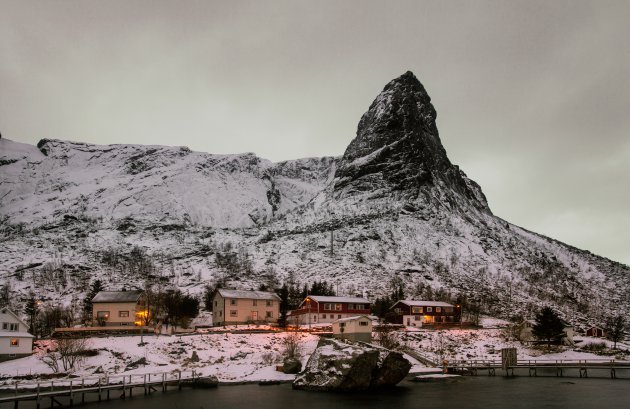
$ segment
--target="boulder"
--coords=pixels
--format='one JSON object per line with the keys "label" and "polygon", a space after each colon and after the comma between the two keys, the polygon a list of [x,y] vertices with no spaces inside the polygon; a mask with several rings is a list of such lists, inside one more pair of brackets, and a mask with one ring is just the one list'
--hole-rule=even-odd
{"label": "boulder", "polygon": [[293,383],[293,389],[299,389],[321,391],[359,391],[394,386],[408,375],[411,364],[399,353],[369,344],[361,343],[350,343],[342,340],[322,338],[303,371],[298,375]]}
{"label": "boulder", "polygon": [[283,373],[288,374],[297,374],[301,371],[302,367],[301,361],[295,358],[288,358],[284,360],[283,365]]}

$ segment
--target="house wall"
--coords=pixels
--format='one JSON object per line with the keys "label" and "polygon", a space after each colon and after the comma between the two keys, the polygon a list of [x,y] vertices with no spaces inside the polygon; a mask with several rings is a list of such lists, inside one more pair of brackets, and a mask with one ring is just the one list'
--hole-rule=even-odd
{"label": "house wall", "polygon": [[[422,312],[413,312],[413,307],[401,303],[396,305],[392,312],[395,314],[388,319],[388,321],[399,324],[414,326],[422,326],[422,324],[439,323],[451,323],[460,321],[459,317],[461,316],[460,310],[456,306],[451,306],[452,310],[447,312],[447,307],[441,306],[439,312],[436,306],[422,306]],[[430,312],[427,307],[432,307]]]}
{"label": "house wall", "polygon": [[[109,311],[109,317],[104,324],[107,326],[133,325],[136,320],[136,312],[141,311],[141,306],[135,302],[117,303],[101,303],[95,302],[93,305],[93,313],[92,317],[94,325],[98,325],[98,313]],[[128,317],[121,317],[120,312],[128,312]]]}
{"label": "house wall", "polygon": [[[21,355],[19,356],[30,355],[32,352],[32,337],[23,337],[6,335],[2,335],[0,338],[0,355]],[[11,346],[11,340],[17,339],[19,344],[18,346]]]}
{"label": "house wall", "polygon": [[[342,318],[346,318],[359,315],[369,315],[371,312],[370,304],[364,303],[367,308],[359,309],[349,308],[351,304],[357,304],[355,303],[319,303],[312,299],[309,310],[304,303],[299,309],[292,311],[291,315],[290,324],[301,325],[324,323],[332,323],[337,320]],[[325,304],[334,304],[341,304],[341,310],[325,310]]]}
{"label": "house wall", "polygon": [[[372,321],[366,317],[363,317],[358,319],[340,322],[336,321],[332,324],[333,336],[340,339],[347,339],[353,341],[371,342],[372,336]],[[368,324],[366,325],[360,325],[361,322]]]}
{"label": "house wall", "polygon": [[[218,325],[241,324],[253,322],[257,322],[276,323],[279,317],[279,300],[268,300],[239,298],[239,299],[224,298],[217,292],[213,300],[213,325]],[[235,304],[231,304],[234,300]],[[268,314],[272,315],[269,318]]]}
{"label": "house wall", "polygon": [[[28,333],[28,327],[20,320],[15,318],[11,313],[0,310],[0,361],[30,355],[32,352],[32,346],[33,338],[29,337],[19,336],[18,334]],[[10,341],[14,339],[18,339],[18,346],[12,346]],[[14,330],[11,330],[11,324],[17,324],[17,327],[13,326]]]}

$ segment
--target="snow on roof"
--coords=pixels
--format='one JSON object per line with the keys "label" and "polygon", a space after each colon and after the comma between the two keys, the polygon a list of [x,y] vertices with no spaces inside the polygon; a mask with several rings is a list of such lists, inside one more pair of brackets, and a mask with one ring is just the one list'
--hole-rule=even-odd
{"label": "snow on roof", "polygon": [[135,290],[137,291],[102,291],[96,294],[96,295],[92,300],[93,303],[97,303],[101,302],[104,303],[127,302],[137,302],[139,297],[141,296],[143,292]]}
{"label": "snow on roof", "polygon": [[12,331],[0,330],[0,337],[19,338],[34,338],[34,336],[27,332],[20,332]]}
{"label": "snow on roof", "polygon": [[370,320],[369,316],[365,315],[359,315],[355,316],[352,316],[339,319],[334,322],[345,322],[357,320],[363,318]]}
{"label": "snow on roof", "polygon": [[218,292],[223,298],[246,299],[274,300],[280,300],[280,297],[275,294],[271,292],[257,291],[235,290],[219,289]]}
{"label": "snow on roof", "polygon": [[395,304],[400,303],[401,303],[405,304],[409,306],[415,306],[448,307],[453,307],[453,305],[445,302],[435,301],[417,300],[419,301],[413,300],[400,300]]}
{"label": "snow on roof", "polygon": [[364,303],[371,304],[370,301],[364,298],[356,297],[350,297],[330,296],[326,296],[310,295],[306,298],[312,299],[318,302],[326,302],[349,303]]}

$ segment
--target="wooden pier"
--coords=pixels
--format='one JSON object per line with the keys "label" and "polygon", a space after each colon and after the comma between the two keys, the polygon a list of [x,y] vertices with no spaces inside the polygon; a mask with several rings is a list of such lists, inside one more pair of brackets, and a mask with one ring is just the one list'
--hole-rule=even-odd
{"label": "wooden pier", "polygon": [[609,377],[613,379],[630,379],[630,361],[604,360],[518,360],[516,365],[504,366],[501,360],[462,360],[448,363],[445,367],[446,372],[475,376],[482,372],[489,376],[493,376],[502,371],[504,376],[515,376],[517,372],[526,373],[529,377],[545,376],[589,378],[587,377]]}
{"label": "wooden pier", "polygon": [[[14,409],[18,408],[19,402],[34,401],[37,409],[40,409],[42,404],[49,401],[50,407],[67,405],[72,406],[76,403],[85,403],[87,395],[95,395],[98,402],[112,398],[124,399],[133,396],[134,392],[147,395],[160,390],[165,393],[169,387],[181,389],[185,385],[200,382],[201,375],[193,370],[185,372],[180,371],[170,372],[123,375],[105,375],[100,377],[67,379],[62,379],[40,382],[16,382],[11,394],[0,394],[0,404],[12,404]],[[2,392],[9,392],[9,389],[2,389]]]}

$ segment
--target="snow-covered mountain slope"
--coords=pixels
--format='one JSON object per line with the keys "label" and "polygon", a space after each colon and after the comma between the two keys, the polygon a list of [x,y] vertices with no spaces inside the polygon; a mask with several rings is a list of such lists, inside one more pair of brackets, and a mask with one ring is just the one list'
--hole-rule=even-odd
{"label": "snow-covered mountain slope", "polygon": [[436,127],[436,112],[425,89],[411,72],[389,82],[359,122],[357,135],[341,158],[302,159],[275,164],[252,155],[215,155],[193,152],[185,148],[124,145],[100,146],[45,140],[35,147],[0,139],[0,261],[0,277],[16,295],[10,301],[19,304],[26,293],[33,290],[45,300],[70,302],[79,300],[92,278],[104,278],[112,288],[132,285],[142,287],[147,280],[162,286],[174,285],[192,293],[201,293],[205,284],[221,281],[238,288],[256,288],[261,284],[274,285],[292,275],[303,284],[323,279],[333,283],[341,294],[365,293],[371,298],[390,292],[392,282],[404,285],[407,297],[452,299],[462,295],[489,313],[505,317],[528,313],[544,303],[556,306],[569,321],[580,325],[593,324],[617,310],[630,310],[630,268],[515,226],[492,214],[480,187],[449,161]]}

